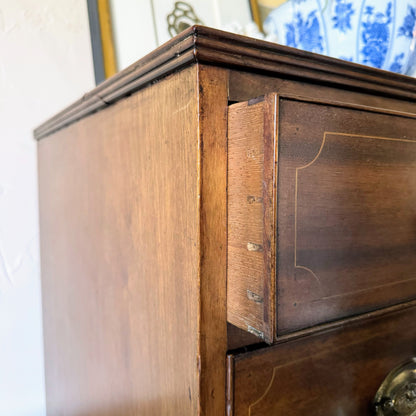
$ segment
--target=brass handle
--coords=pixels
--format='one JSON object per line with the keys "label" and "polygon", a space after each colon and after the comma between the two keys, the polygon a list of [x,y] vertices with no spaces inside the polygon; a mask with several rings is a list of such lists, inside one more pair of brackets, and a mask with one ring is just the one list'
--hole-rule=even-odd
{"label": "brass handle", "polygon": [[374,401],[375,412],[377,416],[416,416],[416,357],[402,364],[391,371],[384,380],[376,394]]}

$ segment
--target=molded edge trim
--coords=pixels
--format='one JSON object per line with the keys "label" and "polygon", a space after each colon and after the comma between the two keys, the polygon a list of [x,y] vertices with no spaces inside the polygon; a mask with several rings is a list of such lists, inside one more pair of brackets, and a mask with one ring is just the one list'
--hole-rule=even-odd
{"label": "molded edge trim", "polygon": [[315,84],[332,85],[344,89],[363,91],[377,95],[409,100],[416,100],[416,79],[406,76],[324,56],[272,43],[201,26],[193,26],[169,41],[138,61],[107,80],[86,94],[80,99],[35,129],[34,137],[38,140],[72,123],[77,120],[105,107],[149,84],[153,83],[175,71],[197,62],[283,77],[290,79],[311,82]]}

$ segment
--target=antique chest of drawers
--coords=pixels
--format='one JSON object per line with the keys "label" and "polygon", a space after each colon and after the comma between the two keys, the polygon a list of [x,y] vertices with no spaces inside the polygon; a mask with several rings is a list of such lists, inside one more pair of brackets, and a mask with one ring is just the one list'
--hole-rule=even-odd
{"label": "antique chest of drawers", "polygon": [[414,79],[198,26],[191,28],[100,86],[35,130],[38,142],[42,285],[48,415],[232,415],[236,416],[315,415],[342,416],[373,415],[413,415],[416,407],[416,281],[416,83]]}

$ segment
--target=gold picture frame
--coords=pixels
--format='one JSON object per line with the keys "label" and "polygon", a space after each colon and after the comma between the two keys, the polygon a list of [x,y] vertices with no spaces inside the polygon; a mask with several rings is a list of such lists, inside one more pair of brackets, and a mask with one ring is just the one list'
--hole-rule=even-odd
{"label": "gold picture frame", "polygon": [[95,80],[97,85],[117,72],[117,66],[112,29],[110,5],[109,0],[87,0],[88,13],[90,26],[90,32],[92,48],[94,68]]}
{"label": "gold picture frame", "polygon": [[253,19],[259,28],[260,31],[263,31],[263,23],[270,12],[274,9],[285,3],[291,0],[250,0],[250,5]]}

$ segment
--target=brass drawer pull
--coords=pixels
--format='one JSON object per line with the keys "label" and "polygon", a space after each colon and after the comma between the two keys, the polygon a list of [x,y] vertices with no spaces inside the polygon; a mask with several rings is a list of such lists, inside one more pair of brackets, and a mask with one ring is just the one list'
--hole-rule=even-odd
{"label": "brass drawer pull", "polygon": [[413,358],[397,367],[388,374],[377,392],[374,400],[374,404],[377,416],[416,416],[416,358]]}

